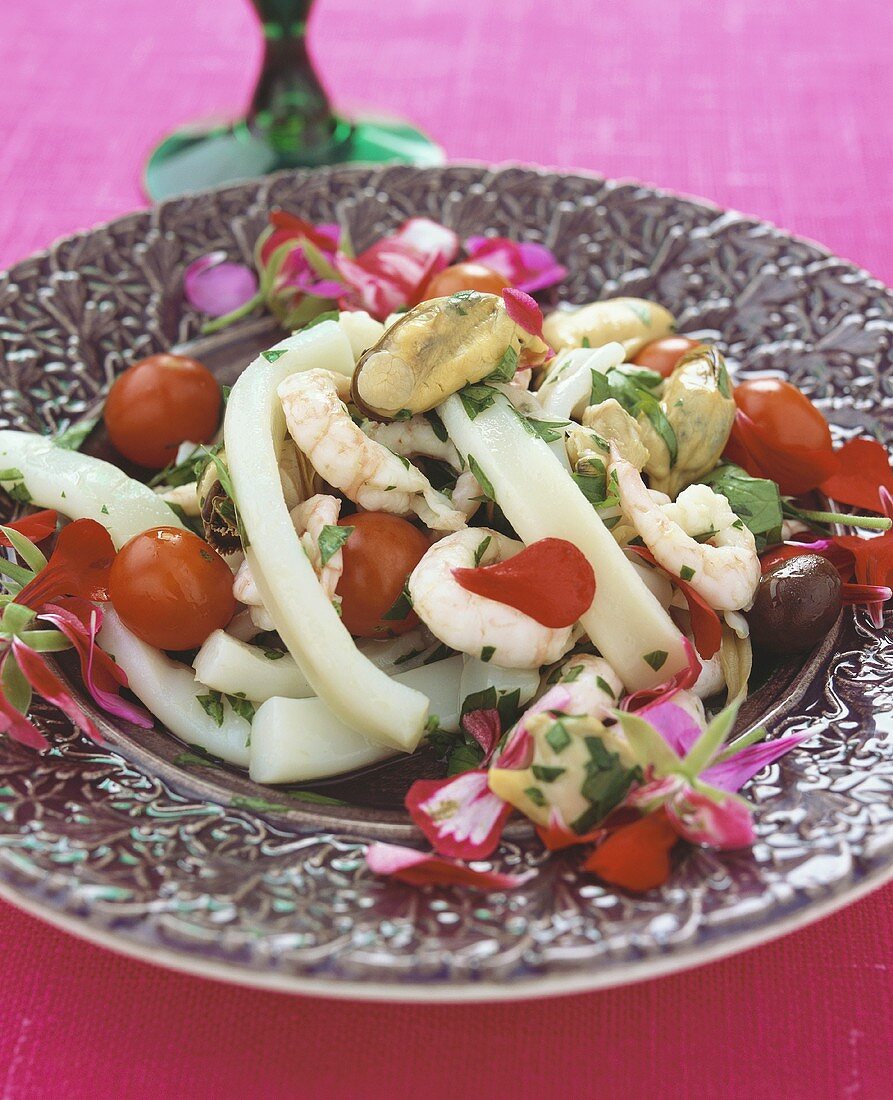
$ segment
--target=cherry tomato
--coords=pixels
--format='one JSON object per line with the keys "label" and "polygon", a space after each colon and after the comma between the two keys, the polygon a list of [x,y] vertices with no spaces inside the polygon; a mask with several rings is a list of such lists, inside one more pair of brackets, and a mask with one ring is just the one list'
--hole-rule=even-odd
{"label": "cherry tomato", "polygon": [[664,377],[669,377],[681,357],[694,348],[700,345],[701,341],[695,340],[679,335],[675,335],[655,340],[645,345],[632,360],[633,364],[652,370]]}
{"label": "cherry tomato", "polygon": [[796,448],[814,450],[832,450],[832,440],[828,425],[822,414],[799,389],[787,382],[776,378],[765,378],[745,381],[735,387],[734,396],[736,404],[779,449]]}
{"label": "cherry tomato", "polygon": [[226,626],[234,613],[236,604],[232,591],[233,575],[226,563],[210,545],[191,532],[171,527],[156,527],[134,536],[119,551],[112,566],[109,584],[110,599],[120,619],[137,637],[158,648],[172,650],[192,649],[202,644],[213,630]]}
{"label": "cherry tomato", "polygon": [[463,262],[448,267],[432,277],[423,289],[420,300],[424,300],[451,295],[462,291],[469,290],[498,295],[511,284],[500,274],[492,269],[475,262]]}
{"label": "cherry tomato", "polygon": [[390,620],[383,618],[395,605],[409,575],[429,547],[429,540],[420,530],[404,519],[387,513],[360,512],[340,520],[339,525],[355,528],[343,546],[343,573],[335,592],[342,597],[342,620],[352,635],[360,637],[377,637],[403,634],[417,625],[417,616],[411,612],[401,620]]}
{"label": "cherry tomato", "polygon": [[146,468],[161,469],[172,461],[180,444],[186,441],[207,442],[212,439],[220,420],[221,394],[219,385],[209,370],[195,359],[172,354],[157,354],[135,363],[116,379],[110,390],[104,412],[104,418],[111,442],[124,457]]}

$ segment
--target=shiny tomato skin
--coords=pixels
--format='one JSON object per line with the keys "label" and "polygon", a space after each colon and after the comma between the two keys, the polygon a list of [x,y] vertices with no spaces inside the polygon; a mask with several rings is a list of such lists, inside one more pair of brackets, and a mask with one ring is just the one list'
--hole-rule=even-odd
{"label": "shiny tomato skin", "polygon": [[407,578],[431,544],[425,534],[405,519],[386,513],[359,512],[339,520],[339,526],[350,526],[355,528],[343,546],[343,573],[335,592],[342,598],[342,620],[351,634],[357,637],[369,638],[404,634],[418,624],[418,617],[411,612],[404,620],[394,621],[382,618],[398,600]]}
{"label": "shiny tomato skin", "polygon": [[421,297],[422,301],[438,297],[450,296],[462,291],[471,290],[490,294],[501,295],[502,291],[511,285],[500,273],[479,263],[469,261],[456,264],[446,268],[431,278],[424,288]]}
{"label": "shiny tomato skin", "polygon": [[671,374],[682,356],[701,344],[701,342],[681,335],[674,335],[655,340],[645,345],[632,359],[633,364],[652,370],[665,378]]}
{"label": "shiny tomato skin", "polygon": [[800,390],[788,382],[775,378],[763,378],[744,381],[734,388],[734,399],[739,409],[746,414],[777,448],[800,448],[814,450],[832,450],[832,441],[829,427],[823,415]]}
{"label": "shiny tomato skin", "polygon": [[179,445],[185,441],[208,442],[213,438],[219,423],[221,407],[221,391],[216,379],[204,365],[192,358],[166,353],[151,356],[132,365],[115,380],[108,395],[103,415],[111,442],[124,457],[141,466],[151,469],[161,469],[174,459]]}
{"label": "shiny tomato skin", "polygon": [[109,584],[110,600],[122,623],[140,639],[160,649],[180,651],[199,647],[213,630],[225,627],[235,612],[236,602],[233,593],[233,575],[228,565],[210,545],[191,532],[171,527],[156,527],[134,536],[119,551],[112,566]]}

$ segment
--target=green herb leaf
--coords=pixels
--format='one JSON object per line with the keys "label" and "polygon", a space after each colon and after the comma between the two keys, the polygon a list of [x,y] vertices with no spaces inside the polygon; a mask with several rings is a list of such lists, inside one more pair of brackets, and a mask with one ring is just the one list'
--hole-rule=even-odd
{"label": "green herb leaf", "polygon": [[306,331],[325,321],[331,320],[338,321],[340,315],[338,310],[324,310],[309,320],[299,331]]}
{"label": "green herb leaf", "polygon": [[592,369],[591,376],[590,405],[596,405],[600,404],[611,396],[609,383],[605,374],[599,371]]}
{"label": "green herb leaf", "polygon": [[660,670],[666,662],[668,655],[667,651],[656,650],[643,655],[643,659],[650,667],[656,671]]}
{"label": "green herb leaf", "polygon": [[271,648],[263,648],[263,656],[267,659],[273,661],[281,659],[285,657],[286,653],[283,651]]}
{"label": "green herb leaf", "polygon": [[483,383],[465,386],[458,394],[467,415],[472,422],[481,412],[492,406],[498,394],[497,390]]}
{"label": "green herb leaf", "polygon": [[655,393],[650,391],[662,382],[661,376],[653,372],[624,365],[610,370],[606,374],[610,395],[633,417],[645,416],[667,447],[671,465],[676,462],[678,451],[678,443],[675,433],[666,416]]}
{"label": "green herb leaf", "polygon": [[268,363],[274,363],[285,354],[287,349],[274,349],[276,348],[262,351],[261,355]]}
{"label": "green herb leaf", "polygon": [[545,735],[545,740],[556,754],[560,754],[566,748],[571,744],[572,738],[566,727],[561,720],[556,720]]}
{"label": "green herb leaf", "polygon": [[474,566],[478,567],[488,547],[492,540],[492,536],[487,535],[481,541],[475,551],[474,556]]}
{"label": "green herb leaf", "polygon": [[485,663],[488,663],[492,658],[495,652],[496,646],[489,645],[482,647],[480,655],[480,660]]}
{"label": "green herb leaf", "polygon": [[680,578],[684,581],[690,581],[695,575],[696,571],[692,568],[684,564],[680,570]]}
{"label": "green herb leaf", "polygon": [[496,496],[492,484],[483,472],[474,456],[470,454],[468,456],[469,469],[479,484],[485,497],[489,500],[496,502]]}
{"label": "green herb leaf", "polygon": [[74,451],[79,451],[84,442],[98,422],[99,417],[92,417],[70,426],[53,436],[53,443],[57,446]]}
{"label": "green herb leaf", "polygon": [[387,621],[404,621],[412,611],[412,602],[408,591],[407,582],[391,608],[382,616],[382,620]]}
{"label": "green herb leaf", "polygon": [[547,802],[546,798],[542,791],[537,787],[528,787],[523,792],[533,804],[540,808],[545,806]]}
{"label": "green herb leaf", "polygon": [[341,548],[355,530],[354,526],[325,525],[320,532],[318,539],[321,566],[325,567],[331,559]]}
{"label": "green herb leaf", "polygon": [[511,381],[516,372],[519,358],[518,352],[511,344],[502,355],[496,367],[493,372],[486,376],[485,381],[493,383],[506,383]]}
{"label": "green herb leaf", "polygon": [[606,694],[611,698],[615,698],[615,694],[609,683],[602,677],[599,674],[596,678],[597,686]]}
{"label": "green herb leaf", "polygon": [[425,414],[428,421],[429,422],[436,437],[441,442],[446,442],[448,438],[448,433],[440,417],[435,411],[432,410]]}
{"label": "green herb leaf", "polygon": [[552,783],[568,770],[561,767],[554,767],[538,765],[533,765],[531,769],[533,776],[538,780],[545,783]]}
{"label": "green herb leaf", "polygon": [[224,709],[222,695],[219,691],[210,691],[208,694],[195,696],[205,712],[215,723],[218,727],[222,726],[224,718]]}
{"label": "green herb leaf", "polygon": [[782,504],[777,484],[771,480],[752,477],[739,467],[732,464],[726,464],[718,467],[702,478],[702,482],[710,486],[716,492],[726,497],[732,510],[754,534],[758,552],[781,540],[781,527],[783,519]]}
{"label": "green herb leaf", "polygon": [[207,448],[198,445],[179,463],[171,464],[152,477],[148,482],[149,487],[164,485],[172,488],[197,481],[199,476],[207,461]]}
{"label": "green herb leaf", "polygon": [[253,703],[240,695],[226,695],[225,697],[234,713],[251,724],[255,715],[256,709]]}
{"label": "green herb leaf", "polygon": [[585,666],[577,665],[570,668],[560,676],[559,682],[566,683],[572,683],[579,679],[579,678]]}

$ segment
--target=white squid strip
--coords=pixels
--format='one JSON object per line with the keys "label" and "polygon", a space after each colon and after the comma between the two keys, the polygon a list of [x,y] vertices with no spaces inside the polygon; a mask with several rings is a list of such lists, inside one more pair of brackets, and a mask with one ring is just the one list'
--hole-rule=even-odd
{"label": "white squid strip", "polygon": [[[183,524],[174,511],[151,489],[108,462],[57,446],[49,439],[40,435],[12,430],[0,430],[0,470],[15,469],[19,471],[35,506],[54,509],[73,519],[88,518],[97,521],[107,529],[116,547],[120,547],[132,537],[151,527],[164,526],[183,528]],[[14,482],[3,481],[3,488],[9,488]]]}
{"label": "white squid strip", "polygon": [[282,492],[276,454],[285,433],[285,419],[276,393],[278,385],[293,373],[321,367],[350,376],[354,365],[350,343],[335,321],[327,321],[284,340],[255,360],[236,381],[228,400],[224,428],[226,454],[237,504],[250,543],[245,554],[264,604],[281,637],[317,695],[345,725],[377,743],[411,752],[424,732],[428,709],[428,698],[376,669],[360,652],[324,592],[294,530]]}
{"label": "white squid strip", "polygon": [[[277,696],[300,699],[315,697],[315,693],[294,659],[287,653],[273,659],[266,656],[263,648],[243,641],[221,629],[210,634],[199,650],[193,663],[196,680],[210,688],[232,695],[243,695],[254,702],[262,702]],[[420,645],[421,632],[415,631],[400,638],[375,640],[364,643],[363,654],[377,667],[399,679],[401,673],[415,667],[409,660],[395,666],[395,660],[416,652]],[[420,652],[411,659],[421,663],[424,653]]]}
{"label": "white squid strip", "polygon": [[[265,702],[258,708],[253,722],[250,750],[250,777],[258,783],[271,783],[309,781],[335,775],[372,764],[393,755],[395,750],[370,741],[338,721],[319,699],[291,699],[276,697]],[[432,714],[437,714],[442,728],[457,729],[459,716],[458,703],[462,658],[454,657],[401,674],[401,681],[430,697]]]}
{"label": "white squid strip", "polygon": [[249,742],[252,725],[225,706],[222,725],[208,715],[198,701],[197,696],[207,694],[208,688],[195,680],[190,669],[171,660],[161,651],[143,642],[123,626],[114,611],[107,607],[99,637],[100,646],[111,654],[127,675],[130,688],[140,701],[173,733],[187,743],[201,748],[231,763],[244,767],[249,765]]}
{"label": "white squid strip", "polygon": [[520,693],[519,702],[522,707],[532,700],[540,687],[540,673],[538,669],[533,670],[504,668],[468,655],[464,655],[463,669],[460,681],[459,696],[462,703],[470,695],[484,691],[492,687],[496,689],[497,695],[507,694],[517,689]]}
{"label": "white squid strip", "polygon": [[[579,622],[630,691],[659,685],[687,664],[682,635],[634,569],[597,514],[542,440],[527,433],[501,397],[471,421],[458,395],[453,395],[437,409],[449,434],[462,456],[472,455],[492,486],[499,505],[521,539],[528,545],[546,537],[562,538],[576,545],[588,559],[596,575],[597,587],[594,602]],[[654,669],[644,658],[647,654],[658,667]]]}
{"label": "white squid strip", "polygon": [[593,370],[603,374],[612,367],[616,367],[624,361],[625,353],[623,346],[615,341],[594,349],[577,349],[566,353],[569,361],[558,374],[554,382],[550,382],[548,377],[537,393],[540,402],[547,417],[566,419],[579,418],[590,403]]}

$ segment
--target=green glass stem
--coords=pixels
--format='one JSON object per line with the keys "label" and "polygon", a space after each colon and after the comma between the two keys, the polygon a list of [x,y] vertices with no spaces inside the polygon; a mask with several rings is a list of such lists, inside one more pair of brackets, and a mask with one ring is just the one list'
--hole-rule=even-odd
{"label": "green glass stem", "polygon": [[246,116],[234,122],[186,127],[165,139],[152,155],[146,169],[145,183],[148,194],[155,199],[209,186],[238,181],[285,168],[310,167],[339,162],[397,162],[426,165],[443,163],[443,152],[422,133],[405,123],[385,120],[346,120],[335,113],[308,53],[306,31],[312,0],[251,0],[264,32],[264,52],[260,74]]}

